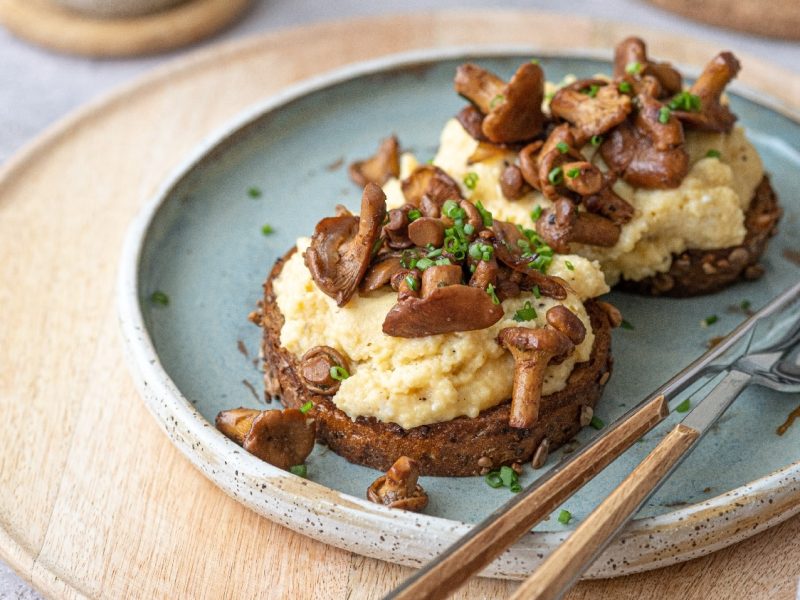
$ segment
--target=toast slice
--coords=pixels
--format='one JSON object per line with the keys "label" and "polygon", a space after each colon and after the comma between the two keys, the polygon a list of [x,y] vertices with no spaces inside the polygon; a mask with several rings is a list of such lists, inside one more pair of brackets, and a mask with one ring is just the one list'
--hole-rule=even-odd
{"label": "toast slice", "polygon": [[279,397],[286,407],[298,408],[310,400],[314,406],[311,413],[316,419],[318,440],[351,462],[385,471],[402,455],[418,461],[422,475],[447,476],[477,475],[491,461],[492,468],[530,460],[544,438],[548,439],[551,451],[571,439],[581,429],[580,418],[584,406],[593,407],[600,397],[612,367],[610,318],[600,304],[592,300],[585,303],[596,338],[589,361],[576,364],[564,390],[544,397],[538,423],[531,429],[516,429],[509,426],[510,400],[483,411],[476,418],[460,417],[449,421],[405,429],[394,423],[381,422],[373,417],[359,417],[353,420],[333,403],[331,397],[312,393],[305,388],[299,374],[299,358],[280,345],[280,333],[284,320],[275,300],[272,284],[295,248],[276,262],[264,286],[264,297],[259,318],[263,330],[262,349],[265,373],[265,394]]}

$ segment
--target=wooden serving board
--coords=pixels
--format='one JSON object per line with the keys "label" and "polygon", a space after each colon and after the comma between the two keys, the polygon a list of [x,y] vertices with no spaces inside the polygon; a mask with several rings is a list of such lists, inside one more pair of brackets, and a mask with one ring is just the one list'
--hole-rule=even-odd
{"label": "wooden serving board", "polygon": [[[44,594],[61,597],[218,597],[379,598],[410,573],[410,569],[350,554],[272,524],[223,494],[170,445],[138,397],[122,360],[115,305],[115,277],[122,239],[129,222],[172,168],[202,139],[245,107],[296,81],[351,62],[415,48],[483,43],[522,44],[557,49],[606,48],[632,31],[631,27],[531,12],[463,12],[389,17],[317,25],[212,48],[172,64],[68,117],[26,148],[0,170],[0,424],[0,555]],[[651,573],[578,585],[568,598],[679,597],[683,598],[792,597],[797,583],[800,519],[796,517],[769,531],[707,557]],[[742,80],[790,103],[800,96],[800,77],[746,56]],[[650,42],[654,55],[700,65],[717,49],[655,32],[636,30]],[[517,584],[478,579],[456,594],[456,598],[504,598]]]}

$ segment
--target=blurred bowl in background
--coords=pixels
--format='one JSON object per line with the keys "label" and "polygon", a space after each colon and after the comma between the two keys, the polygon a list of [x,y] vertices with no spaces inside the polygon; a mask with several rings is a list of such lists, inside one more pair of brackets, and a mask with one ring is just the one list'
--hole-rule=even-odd
{"label": "blurred bowl in background", "polygon": [[63,7],[96,17],[127,17],[138,16],[162,10],[184,2],[187,0],[50,0]]}

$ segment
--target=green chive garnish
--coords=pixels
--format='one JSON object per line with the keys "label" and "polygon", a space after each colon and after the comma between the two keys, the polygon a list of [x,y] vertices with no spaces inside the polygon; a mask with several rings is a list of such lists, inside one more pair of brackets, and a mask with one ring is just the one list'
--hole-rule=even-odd
{"label": "green chive garnish", "polygon": [[687,112],[697,112],[701,110],[702,103],[700,97],[687,91],[682,91],[674,96],[668,104],[669,108],[673,110],[681,110]]}
{"label": "green chive garnish", "polygon": [[568,177],[572,179],[577,178],[580,173],[580,169],[576,167],[572,168],[567,171],[567,177]]}
{"label": "green chive garnish", "polygon": [[309,401],[305,403],[299,409],[301,413],[306,414],[312,407],[313,409],[313,402]]}
{"label": "green chive garnish", "polygon": [[493,224],[493,220],[492,213],[486,209],[479,200],[475,205],[483,221],[484,227],[491,227]]}
{"label": "green chive garnish", "polygon": [[567,260],[564,261],[564,262],[567,269],[571,271],[574,271],[574,266],[571,261]]}
{"label": "green chive garnish", "polygon": [[630,322],[626,320],[622,320],[620,327],[623,329],[630,330],[634,330],[634,327]]}
{"label": "green chive garnish", "polygon": [[667,124],[669,121],[671,112],[669,107],[663,105],[659,110],[658,121],[662,124]]}
{"label": "green chive garnish", "polygon": [[604,138],[600,135],[595,135],[591,137],[590,141],[591,145],[596,147],[598,146],[602,143],[603,139]]}
{"label": "green chive garnish", "polygon": [[595,429],[598,430],[602,429],[605,425],[604,421],[598,417],[597,416],[593,416],[590,422],[590,426]]}
{"label": "green chive garnish", "polygon": [[409,288],[413,291],[417,291],[419,286],[419,284],[416,278],[409,274],[405,277],[405,281]]}
{"label": "green chive garnish", "polygon": [[562,509],[559,513],[557,518],[560,523],[566,525],[569,523],[572,517],[571,513],[567,510]]}
{"label": "green chive garnish", "polygon": [[716,315],[709,315],[709,316],[702,320],[701,322],[701,326],[706,327],[707,327],[712,325],[718,321],[718,316]]}
{"label": "green chive garnish", "polygon": [[501,94],[497,94],[491,101],[489,106],[491,110],[492,109],[496,107],[496,106],[504,102],[505,102],[505,97]]}
{"label": "green chive garnish", "polygon": [[640,73],[642,66],[638,61],[634,61],[627,64],[625,68],[625,72],[632,75]]}
{"label": "green chive garnish", "polygon": [[247,194],[248,192],[249,197],[255,199],[259,198],[262,196],[262,192],[260,188],[254,186],[249,188]]}
{"label": "green chive garnish", "polygon": [[261,234],[267,236],[271,234],[275,232],[274,231],[273,227],[269,224],[264,224],[261,229]]}
{"label": "green chive garnish", "polygon": [[562,141],[557,143],[556,146],[560,153],[565,154],[569,151],[569,147],[566,143]]}
{"label": "green chive garnish", "polygon": [[746,311],[750,309],[752,305],[750,301],[748,300],[743,300],[740,305],[740,308],[744,311]]}
{"label": "green chive garnish", "polygon": [[150,297],[151,302],[158,305],[165,306],[169,305],[169,298],[164,292],[160,291],[154,291]]}
{"label": "green chive garnish", "polygon": [[590,85],[590,86],[586,92],[587,95],[592,98],[596,97],[597,94],[599,90],[599,86],[595,84]]}
{"label": "green chive garnish", "polygon": [[490,283],[487,287],[486,290],[487,294],[491,297],[493,304],[498,305],[500,304],[500,301],[496,293],[494,285]]}
{"label": "green chive garnish", "polygon": [[536,205],[532,211],[530,216],[533,221],[537,221],[541,215],[543,210],[541,206],[540,205]]}
{"label": "green chive garnish", "polygon": [[530,301],[526,301],[523,307],[517,310],[514,315],[512,320],[519,322],[532,321],[530,320],[536,319],[537,315],[535,308],[531,305]]}
{"label": "green chive garnish", "polygon": [[621,81],[618,87],[618,90],[622,93],[631,93],[632,91],[632,87],[630,83],[626,81]]}
{"label": "green chive garnish", "polygon": [[473,190],[476,188],[479,178],[478,174],[474,172],[469,172],[464,176],[463,180],[464,184],[468,189]]}
{"label": "green chive garnish", "polygon": [[307,477],[307,466],[304,464],[298,465],[290,467],[289,472],[300,477],[305,478]]}
{"label": "green chive garnish", "polygon": [[540,63],[539,59],[535,58],[531,58],[530,61],[530,63],[536,65],[540,64]]}
{"label": "green chive garnish", "polygon": [[329,373],[332,379],[340,382],[350,377],[349,372],[343,367],[339,365],[331,366]]}
{"label": "green chive garnish", "polygon": [[553,168],[549,173],[548,178],[549,182],[554,185],[559,185],[563,180],[563,171],[561,166]]}
{"label": "green chive garnish", "polygon": [[677,406],[676,405],[675,411],[679,413],[684,413],[688,412],[691,406],[691,400],[692,399],[688,398],[683,401]]}
{"label": "green chive garnish", "polygon": [[422,215],[421,211],[417,209],[412,209],[408,211],[408,215],[409,221],[413,221],[420,218]]}
{"label": "green chive garnish", "polygon": [[488,485],[493,488],[498,488],[503,487],[503,482],[498,471],[492,471],[485,476],[485,480]]}
{"label": "green chive garnish", "polygon": [[532,292],[535,298],[539,299],[540,297],[541,299],[541,293],[538,285],[533,287]]}
{"label": "green chive garnish", "polygon": [[715,158],[719,159],[721,157],[721,153],[717,150],[715,149],[711,149],[706,153],[706,157],[711,158]]}

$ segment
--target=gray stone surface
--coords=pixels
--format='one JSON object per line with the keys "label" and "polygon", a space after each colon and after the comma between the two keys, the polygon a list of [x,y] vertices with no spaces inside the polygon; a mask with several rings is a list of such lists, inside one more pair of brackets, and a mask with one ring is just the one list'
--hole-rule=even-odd
{"label": "gray stone surface", "polygon": [[[401,4],[390,0],[359,1],[355,0],[257,0],[246,18],[220,35],[197,46],[154,57],[118,60],[99,60],[60,55],[29,45],[0,28],[0,164],[53,123],[83,104],[147,72],[156,66],[184,55],[197,48],[225,40],[256,35],[267,31],[325,20],[426,10],[469,8],[539,9],[612,20],[623,20],[631,23],[631,34],[641,25],[704,39],[716,46],[744,52],[767,59],[800,73],[800,46],[795,43],[770,40],[700,25],[654,8],[643,2],[631,0],[573,0],[567,3],[550,0],[506,0],[499,2],[468,0],[407,0]],[[15,599],[33,600],[41,597],[0,561],[0,600]]]}

